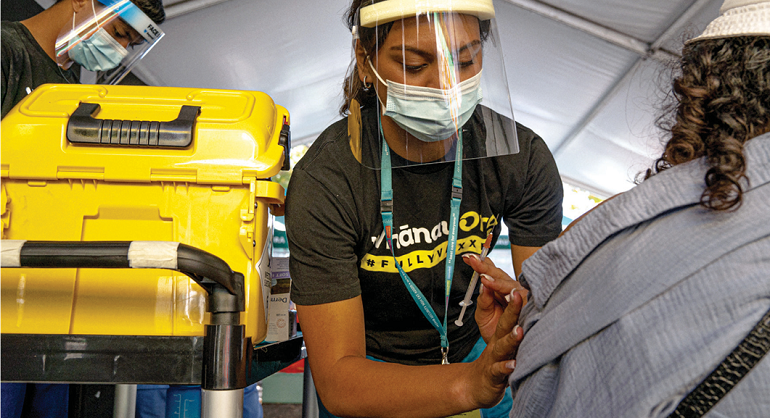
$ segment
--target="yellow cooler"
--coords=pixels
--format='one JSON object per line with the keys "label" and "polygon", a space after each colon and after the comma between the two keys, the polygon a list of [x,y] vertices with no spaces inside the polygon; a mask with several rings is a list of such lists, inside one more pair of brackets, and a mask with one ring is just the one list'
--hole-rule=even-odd
{"label": "yellow cooler", "polygon": [[[284,188],[270,180],[288,161],[289,113],[264,93],[205,89],[87,85],[48,85],[39,87],[2,120],[2,230],[4,263],[7,249],[25,241],[71,241],[98,242],[142,242],[152,258],[169,242],[202,250],[223,260],[233,271],[243,274],[243,306],[239,321],[252,345],[262,341],[266,334],[266,300],[270,286],[271,213],[283,208]],[[2,268],[2,334],[134,335],[139,336],[204,336],[204,325],[211,323],[207,294],[194,279],[173,269],[33,268]]]}

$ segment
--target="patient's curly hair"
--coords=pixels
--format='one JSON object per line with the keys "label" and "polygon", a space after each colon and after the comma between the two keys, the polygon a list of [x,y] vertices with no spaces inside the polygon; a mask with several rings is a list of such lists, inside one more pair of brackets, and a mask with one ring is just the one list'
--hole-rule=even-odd
{"label": "patient's curly hair", "polygon": [[707,208],[720,211],[738,209],[742,202],[743,187],[741,182],[745,177],[746,164],[743,153],[743,145],[752,138],[770,130],[770,37],[743,36],[730,38],[699,40],[685,46],[680,68],[681,74],[674,80],[672,93],[675,100],[669,107],[674,117],[660,117],[657,125],[671,134],[663,154],[646,174],[646,178],[673,166],[705,156],[709,168],[705,177],[706,186],[701,197],[701,204]]}

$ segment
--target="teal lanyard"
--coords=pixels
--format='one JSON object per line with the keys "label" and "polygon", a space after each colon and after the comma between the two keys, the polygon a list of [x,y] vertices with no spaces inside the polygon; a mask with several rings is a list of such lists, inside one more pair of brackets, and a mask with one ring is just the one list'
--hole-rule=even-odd
{"label": "teal lanyard", "polygon": [[392,239],[393,213],[392,167],[391,163],[390,150],[383,136],[383,140],[381,164],[381,214],[387,242],[392,254],[397,268],[404,284],[421,311],[441,336],[442,364],[448,364],[448,350],[447,325],[449,298],[453,275],[458,234],[459,216],[462,193],[462,135],[458,130],[458,140],[456,146],[456,154],[452,186],[451,212],[450,217],[445,270],[445,308],[443,325],[424,295],[406,273],[396,258]]}

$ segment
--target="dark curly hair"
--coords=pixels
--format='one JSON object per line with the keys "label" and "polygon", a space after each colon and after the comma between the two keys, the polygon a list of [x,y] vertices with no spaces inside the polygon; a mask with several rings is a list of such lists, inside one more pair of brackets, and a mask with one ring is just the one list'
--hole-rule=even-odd
{"label": "dark curly hair", "polygon": [[131,0],[134,4],[138,6],[147,16],[157,24],[160,24],[164,22],[166,17],[164,7],[161,0]]}
{"label": "dark curly hair", "polygon": [[[373,88],[367,91],[363,89],[363,84],[358,75],[355,56],[349,68],[343,86],[344,101],[340,109],[340,114],[345,117],[348,113],[350,103],[353,98],[358,101],[362,108],[376,105],[376,94]],[[377,29],[358,27],[359,42],[369,56],[373,56],[378,43],[382,45],[392,27],[393,22],[381,25],[377,25]],[[353,0],[347,12],[344,17],[344,22],[350,30],[358,23],[356,21],[358,9],[384,0]],[[486,41],[490,32],[490,20],[480,21],[480,35],[482,42]]]}
{"label": "dark curly hair", "polygon": [[770,130],[770,37],[745,36],[695,41],[685,46],[680,66],[681,74],[674,79],[672,96],[675,101],[669,105],[667,114],[658,119],[658,126],[671,134],[663,154],[646,173],[646,178],[673,166],[704,157],[709,167],[705,176],[705,188],[701,197],[701,205],[712,210],[722,211],[738,209],[742,202],[743,187],[741,183],[748,180],[745,175],[746,165],[742,146],[752,138]]}
{"label": "dark curly hair", "polygon": [[[161,0],[131,0],[134,4],[140,8],[147,16],[157,24],[162,24],[165,20],[165,12],[164,7]],[[56,3],[63,1],[64,0],[57,0]]]}

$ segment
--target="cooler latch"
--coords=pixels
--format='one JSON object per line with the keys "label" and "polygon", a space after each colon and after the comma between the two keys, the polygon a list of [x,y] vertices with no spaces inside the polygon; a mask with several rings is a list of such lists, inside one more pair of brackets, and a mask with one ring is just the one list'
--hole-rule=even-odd
{"label": "cooler latch", "polygon": [[291,139],[290,126],[286,123],[284,118],[284,123],[281,129],[280,135],[278,143],[280,145],[284,148],[284,159],[282,169],[280,170],[287,171],[291,169],[290,153],[291,145]]}

